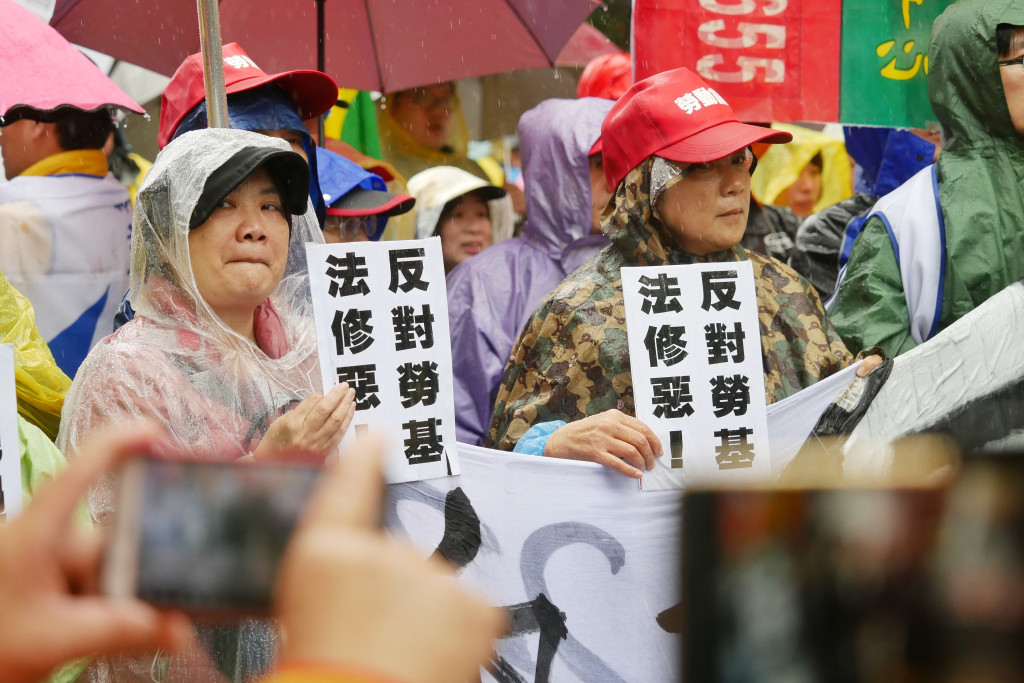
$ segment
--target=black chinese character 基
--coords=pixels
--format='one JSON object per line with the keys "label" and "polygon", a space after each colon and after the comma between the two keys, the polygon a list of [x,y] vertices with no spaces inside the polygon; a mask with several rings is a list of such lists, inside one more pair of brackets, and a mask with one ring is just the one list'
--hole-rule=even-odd
{"label": "black chinese character \u57fa", "polygon": [[402,427],[410,434],[404,441],[404,452],[409,464],[414,465],[440,461],[443,451],[443,436],[436,431],[442,424],[441,418],[429,418],[425,420],[413,420],[403,423]]}
{"label": "black chinese character \u57fa", "polygon": [[724,429],[714,432],[715,437],[720,439],[721,443],[716,448],[716,461],[720,470],[752,467],[755,454],[753,445],[747,442],[747,437],[754,433],[750,428],[743,427],[736,430]]}
{"label": "black chinese character \u57fa", "polygon": [[722,323],[712,323],[705,326],[705,336],[708,353],[708,364],[717,364],[727,362],[730,358],[734,362],[739,363],[744,361],[745,357],[743,342],[745,335],[739,322],[734,322],[732,333],[727,331],[727,326]]}
{"label": "black chinese character \u57fa", "polygon": [[691,404],[693,399],[689,386],[690,376],[671,377],[651,378],[651,384],[653,395],[652,401],[654,415],[660,418],[680,418],[693,414],[694,410]]}
{"label": "black chinese character \u57fa", "polygon": [[[644,298],[640,309],[645,313],[655,312],[653,313],[678,312],[682,311],[681,304],[677,298],[681,293],[678,283],[678,278],[671,278],[662,273],[653,279],[645,275],[640,277],[639,281],[642,286],[638,291]],[[653,303],[649,297],[653,297]]]}
{"label": "black chinese character \u57fa", "polygon": [[[713,307],[717,312],[727,307],[738,310],[741,306],[735,299],[737,271],[732,269],[727,271],[706,271],[702,273],[703,287],[704,293],[702,307],[706,312]],[[711,297],[713,291],[717,300],[712,304]]]}
{"label": "black chinese character \u57fa", "polygon": [[390,250],[389,254],[391,271],[391,278],[389,290],[396,293],[400,288],[405,294],[415,288],[426,292],[428,285],[422,278],[424,267],[425,248],[420,248]]}
{"label": "black chinese character \u57fa", "polygon": [[344,313],[336,310],[331,329],[336,341],[337,355],[343,355],[346,349],[354,354],[361,352],[370,346],[375,341],[371,335],[373,328],[370,322],[371,316],[371,310],[363,310],[351,309]]}
{"label": "black chinese character \u57fa", "polygon": [[645,347],[648,351],[651,367],[657,367],[659,359],[666,366],[671,366],[683,361],[688,354],[685,350],[686,342],[683,338],[685,331],[685,326],[662,325],[658,327],[650,326],[644,340]]}
{"label": "black chinese character \u57fa", "polygon": [[435,403],[439,389],[439,379],[437,371],[437,363],[429,361],[423,361],[419,363],[405,363],[399,367],[399,391],[402,398],[401,405],[407,409],[418,402],[427,407]]}
{"label": "black chinese character \u57fa", "polygon": [[337,368],[338,383],[346,382],[355,390],[356,410],[363,410],[379,406],[380,401],[377,395],[379,391],[375,376],[376,368],[373,364],[356,366],[342,367]]}
{"label": "black chinese character \u57fa", "polygon": [[730,413],[739,416],[746,414],[750,401],[750,393],[747,376],[736,374],[731,377],[717,376],[711,379],[712,390],[711,394],[715,417],[722,417]]}
{"label": "black chinese character \u57fa", "polygon": [[337,297],[348,296],[356,294],[367,294],[369,289],[364,278],[368,276],[365,258],[357,256],[354,252],[347,252],[343,258],[338,258],[333,255],[328,256],[326,260],[331,267],[327,269],[326,275],[332,279],[329,288],[329,295]]}
{"label": "black chinese character \u57fa", "polygon": [[422,314],[415,315],[415,309],[411,306],[399,306],[392,309],[392,319],[395,337],[396,350],[404,350],[416,348],[418,340],[420,348],[426,349],[432,347],[434,341],[432,324],[434,320],[429,304],[424,304],[421,308]]}

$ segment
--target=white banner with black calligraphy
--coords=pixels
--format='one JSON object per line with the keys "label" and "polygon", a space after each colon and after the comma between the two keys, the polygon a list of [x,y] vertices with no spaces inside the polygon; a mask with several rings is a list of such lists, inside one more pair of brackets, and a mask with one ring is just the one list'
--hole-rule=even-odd
{"label": "white banner with black calligraphy", "polygon": [[664,455],[642,480],[643,490],[678,488],[695,483],[743,483],[770,479],[771,472],[757,303],[751,263],[739,262],[622,268],[622,278],[636,416],[652,427],[663,445]]}
{"label": "white banner with black calligraphy", "polygon": [[20,456],[14,364],[14,353],[12,344],[0,344],[0,519],[19,514],[22,508],[22,498]]}
{"label": "white banner with black calligraphy", "polygon": [[497,643],[493,671],[483,678],[501,683],[626,682],[680,681],[681,659],[681,498],[677,492],[639,493],[633,481],[599,465],[502,452],[459,444],[462,476],[390,486],[388,526],[397,535],[408,538],[427,555],[437,554],[455,566],[461,583],[482,593],[494,604],[510,609],[510,633]]}
{"label": "white banner with black calligraphy", "polygon": [[459,473],[458,455],[455,448],[454,391],[445,281],[440,239],[436,237],[425,240],[306,245],[322,376],[326,390],[343,381],[356,390],[356,412],[347,439],[366,428],[387,435],[392,446],[385,466],[389,483],[435,478]]}

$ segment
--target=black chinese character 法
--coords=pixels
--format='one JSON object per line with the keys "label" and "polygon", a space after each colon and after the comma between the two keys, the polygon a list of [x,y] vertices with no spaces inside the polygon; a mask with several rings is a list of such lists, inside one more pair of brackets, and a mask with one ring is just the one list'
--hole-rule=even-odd
{"label": "black chinese character \u6cd5", "polygon": [[673,366],[686,358],[686,341],[682,338],[685,331],[685,326],[662,325],[658,327],[650,326],[644,340],[645,347],[648,351],[651,367],[657,367],[658,361],[662,361],[665,366]]}
{"label": "black chinese character \u6cd5", "polygon": [[438,364],[431,361],[423,361],[419,363],[410,362],[402,364],[399,368],[399,392],[402,398],[401,405],[407,409],[418,402],[425,406],[433,405],[436,401],[439,388]]}
{"label": "black chinese character \u6cd5", "polygon": [[389,290],[395,293],[400,289],[407,294],[413,289],[426,291],[429,285],[422,279],[424,267],[425,248],[413,248],[411,249],[396,249],[389,252],[391,275]]}
{"label": "black chinese character \u6cd5", "polygon": [[417,315],[413,306],[399,306],[392,309],[392,319],[395,337],[396,350],[406,350],[416,348],[418,342],[420,348],[427,349],[432,347],[434,342],[433,327],[434,317],[430,311],[430,304],[424,304],[421,308],[421,314]]}
{"label": "black chinese character \u6cd5", "polygon": [[689,376],[651,378],[651,384],[653,395],[652,401],[654,415],[660,418],[680,418],[693,414],[694,410],[691,404],[693,399],[689,386],[690,380]]}
{"label": "black chinese character \u6cd5", "polygon": [[346,349],[353,354],[360,353],[371,345],[375,341],[371,335],[373,328],[371,321],[371,310],[363,310],[351,309],[346,312],[336,311],[331,328],[336,342],[336,350],[338,355],[343,355]]}
{"label": "black chinese character \u6cd5", "polygon": [[682,311],[682,306],[677,298],[681,293],[678,283],[678,278],[671,278],[661,272],[656,278],[651,278],[645,275],[640,277],[639,281],[642,286],[638,291],[644,298],[640,309],[645,313],[655,313],[678,312]]}
{"label": "black chinese character \u6cd5", "polygon": [[371,364],[357,366],[337,367],[338,383],[346,382],[355,390],[356,410],[363,410],[379,406],[380,401],[377,395],[380,389],[376,382],[376,366]]}
{"label": "black chinese character \u6cd5", "polygon": [[717,376],[711,379],[712,390],[711,395],[715,417],[722,417],[730,413],[739,416],[746,414],[750,401],[750,393],[747,376],[736,374],[731,377]]}
{"label": "black chinese character \u6cd5", "polygon": [[429,418],[425,420],[413,420],[403,423],[402,428],[408,432],[408,437],[404,441],[404,453],[409,465],[414,465],[440,461],[444,449],[442,435],[437,432],[443,421],[439,418]]}
{"label": "black chinese character \u6cd5", "polygon": [[734,322],[733,332],[727,332],[727,326],[722,323],[711,323],[705,326],[705,337],[708,353],[708,364],[717,364],[727,362],[730,358],[734,362],[739,363],[744,361],[745,357],[743,342],[745,335],[739,322]]}
{"label": "black chinese character \u6cd5", "polygon": [[[702,307],[706,312],[711,308],[720,311],[727,307],[738,310],[741,306],[735,299],[737,271],[732,269],[725,271],[702,271],[703,291],[703,300]],[[712,292],[717,300],[712,304],[711,299]]]}
{"label": "black chinese character \u6cd5", "polygon": [[716,448],[716,461],[720,470],[744,468],[752,467],[755,454],[753,444],[748,443],[747,439],[753,432],[750,428],[743,427],[735,430],[723,429],[714,432],[714,436],[722,441]]}
{"label": "black chinese character \u6cd5", "polygon": [[364,278],[368,276],[368,271],[365,258],[357,256],[354,252],[346,252],[343,258],[338,258],[333,255],[328,256],[326,260],[331,267],[327,269],[326,275],[332,279],[329,288],[329,295],[337,297],[349,296],[356,294],[365,295],[370,291]]}

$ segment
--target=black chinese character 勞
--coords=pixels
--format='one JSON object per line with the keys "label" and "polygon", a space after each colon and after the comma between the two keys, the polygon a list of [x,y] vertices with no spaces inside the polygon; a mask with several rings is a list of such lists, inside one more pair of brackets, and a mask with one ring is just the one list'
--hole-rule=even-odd
{"label": "black chinese character \u52de", "polygon": [[744,468],[752,467],[755,454],[753,444],[748,443],[747,439],[753,432],[750,428],[743,427],[736,430],[724,429],[714,432],[714,436],[722,441],[716,448],[716,461],[720,470]]}
{"label": "black chinese character \u52de", "polygon": [[337,367],[338,383],[346,382],[355,390],[356,410],[363,410],[379,406],[380,401],[377,395],[379,388],[376,382],[376,366],[371,364],[357,366]]}
{"label": "black chinese character \u52de", "polygon": [[443,436],[436,431],[443,421],[439,418],[429,418],[425,420],[413,420],[403,423],[402,428],[408,432],[408,437],[404,441],[404,453],[409,465],[414,465],[440,461],[443,451]]}
{"label": "black chinese character \u52de", "polygon": [[336,341],[336,350],[338,355],[343,355],[346,349],[353,354],[360,353],[371,345],[375,341],[371,335],[373,328],[371,321],[371,310],[363,310],[351,309],[346,312],[336,311],[331,329]]}
{"label": "black chinese character \u52de", "polygon": [[437,363],[430,361],[423,361],[419,363],[404,363],[399,368],[399,392],[402,398],[401,405],[407,409],[418,402],[425,406],[434,405],[439,389],[439,377],[437,371],[438,367]]}
{"label": "black chinese character \u52de", "polygon": [[690,376],[680,376],[676,377],[651,378],[651,384],[653,395],[652,401],[654,415],[660,418],[680,418],[693,414],[694,410],[691,404],[693,399],[689,386]]}
{"label": "black chinese character \u52de", "polygon": [[660,327],[650,326],[644,340],[645,347],[648,351],[651,367],[657,367],[658,361],[662,361],[665,366],[673,366],[686,358],[686,341],[682,338],[685,331],[685,326],[661,325]]}
{"label": "black chinese character \u52de", "polygon": [[682,311],[682,306],[677,298],[681,293],[678,283],[678,278],[671,278],[661,272],[656,278],[651,278],[645,275],[640,277],[639,281],[642,286],[638,292],[645,298],[641,305],[641,310],[645,313],[655,313],[678,312]]}
{"label": "black chinese character \u52de", "polygon": [[715,417],[722,417],[730,413],[739,416],[746,414],[750,401],[750,393],[747,376],[736,374],[731,377],[717,376],[711,379],[712,390],[711,395]]}
{"label": "black chinese character \u52de", "polygon": [[427,349],[433,347],[433,327],[434,317],[430,310],[430,304],[424,304],[421,308],[421,313],[417,315],[413,306],[399,306],[392,309],[392,321],[394,329],[396,350],[406,350],[416,348],[418,342],[420,348]]}
{"label": "black chinese character \u52de", "polygon": [[[720,311],[727,307],[738,310],[741,306],[735,299],[737,271],[732,269],[727,271],[706,271],[702,273],[703,289],[704,290],[702,307],[706,312],[711,308]],[[713,292],[717,301],[712,303],[711,298]]]}
{"label": "black chinese character \u52de", "polygon": [[357,294],[365,295],[370,291],[364,278],[368,276],[368,271],[365,258],[357,256],[354,252],[347,252],[342,259],[332,255],[328,256],[326,260],[331,267],[326,270],[326,275],[332,279],[328,291],[331,296],[342,297]]}
{"label": "black chinese character \u52de", "polygon": [[734,322],[733,332],[728,332],[725,323],[711,323],[705,326],[705,337],[708,353],[708,364],[720,364],[731,360],[736,363],[744,362],[745,356],[743,342],[745,335],[739,322]]}
{"label": "black chinese character \u52de", "polygon": [[397,249],[389,252],[391,275],[389,290],[395,293],[400,289],[407,294],[413,289],[426,291],[429,285],[422,279],[424,268],[425,248],[413,248],[411,249]]}

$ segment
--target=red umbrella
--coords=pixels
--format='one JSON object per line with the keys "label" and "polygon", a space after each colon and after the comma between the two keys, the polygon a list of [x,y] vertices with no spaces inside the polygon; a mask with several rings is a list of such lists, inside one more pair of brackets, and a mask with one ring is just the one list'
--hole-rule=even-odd
{"label": "red umbrella", "polygon": [[94,64],[56,31],[29,11],[11,0],[0,0],[0,64],[4,65],[0,86],[0,117],[13,107],[21,105],[46,110],[68,105],[90,111],[108,105],[143,114],[143,109],[118,87]]}
{"label": "red umbrella", "polygon": [[[564,45],[600,0],[262,0],[219,0],[222,42],[239,42],[264,70],[280,71],[318,64],[318,10],[322,13],[324,70],[344,87],[388,92],[424,84],[492,73],[552,65]],[[190,54],[200,51],[196,5],[188,0],[58,0],[51,24],[74,42],[168,75]]]}

